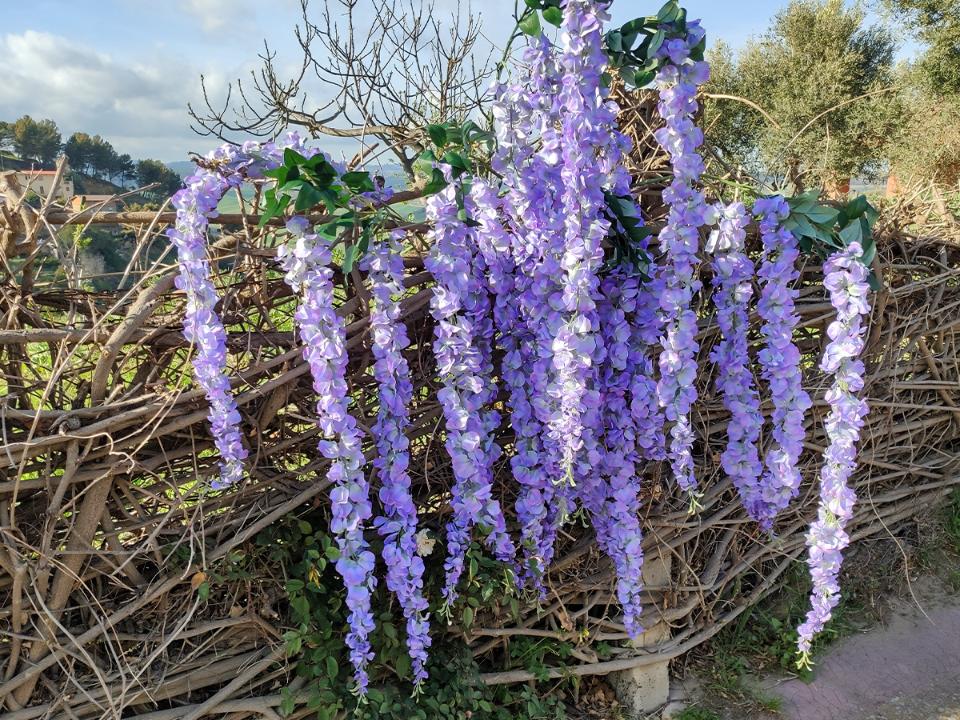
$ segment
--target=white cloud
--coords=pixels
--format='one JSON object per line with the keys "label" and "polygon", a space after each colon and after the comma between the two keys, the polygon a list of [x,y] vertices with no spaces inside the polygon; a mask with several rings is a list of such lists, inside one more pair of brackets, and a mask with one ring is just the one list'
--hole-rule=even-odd
{"label": "white cloud", "polygon": [[255,11],[249,0],[180,0],[181,8],[199,21],[203,30],[209,33],[221,32],[225,30],[235,32],[247,26]]}
{"label": "white cloud", "polygon": [[[104,53],[53,34],[28,30],[22,33],[0,36],[0,57],[4,58],[3,78],[0,84],[0,119],[11,120],[24,114],[55,119],[65,138],[76,131],[102,134],[120,151],[136,157],[157,157],[165,161],[184,157],[188,150],[203,149],[211,143],[190,132],[186,103],[199,95],[199,70],[173,56],[155,57],[135,63],[121,63]],[[224,75],[207,73],[211,87],[222,87],[226,79]]]}

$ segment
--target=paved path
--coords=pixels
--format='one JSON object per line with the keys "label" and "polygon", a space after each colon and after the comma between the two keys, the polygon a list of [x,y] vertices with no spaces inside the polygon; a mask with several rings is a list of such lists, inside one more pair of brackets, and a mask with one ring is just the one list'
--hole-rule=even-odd
{"label": "paved path", "polygon": [[898,601],[885,626],[844,640],[819,660],[813,682],[807,684],[797,679],[777,683],[768,691],[783,698],[783,716],[792,720],[960,720],[960,598],[947,595],[930,580],[915,588],[926,615],[914,604]]}

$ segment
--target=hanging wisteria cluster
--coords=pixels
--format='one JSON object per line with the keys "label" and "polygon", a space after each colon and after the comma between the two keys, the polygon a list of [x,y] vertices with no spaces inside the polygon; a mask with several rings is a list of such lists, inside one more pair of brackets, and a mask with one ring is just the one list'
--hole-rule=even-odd
{"label": "hanging wisteria cluster", "polygon": [[406,327],[400,320],[400,299],[404,293],[401,233],[391,233],[388,240],[382,239],[374,244],[362,267],[368,274],[372,297],[370,315],[375,377],[378,383],[380,405],[373,430],[377,452],[374,464],[380,477],[379,497],[384,513],[373,522],[384,541],[382,553],[387,568],[386,585],[397,597],[406,619],[407,642],[412,662],[414,682],[419,685],[426,677],[427,651],[431,643],[427,613],[429,606],[423,591],[424,562],[417,552],[417,509],[412,497],[409,471],[409,440],[406,433],[409,426],[409,408],[414,396],[409,364],[402,352],[409,346]]}
{"label": "hanging wisteria cluster", "polygon": [[721,455],[722,467],[737,489],[744,506],[754,519],[760,519],[761,491],[759,481],[762,469],[759,456],[758,443],[762,426],[759,394],[753,378],[749,353],[749,326],[748,309],[753,290],[754,264],[745,253],[747,214],[742,202],[714,208],[719,219],[718,226],[710,236],[705,250],[713,255],[712,263],[716,320],[722,336],[709,357],[718,369],[717,388],[730,415],[727,445]]}
{"label": "hanging wisteria cluster", "polygon": [[[529,40],[520,74],[494,88],[495,182],[439,159],[433,169],[436,185],[426,202],[429,250],[425,263],[435,282],[430,304],[444,440],[453,471],[442,598],[447,610],[456,601],[470,543],[479,539],[516,574],[517,584],[542,594],[558,531],[578,504],[585,509],[617,572],[617,593],[628,634],[641,634],[643,480],[650,462],[669,461],[674,481],[697,503],[692,413],[696,398],[701,258],[708,256],[718,339],[710,355],[718,393],[731,416],[720,462],[750,516],[766,531],[799,490],[805,414],[812,404],[801,386],[801,354],[795,342],[799,243],[787,225],[792,206],[781,196],[757,199],[751,214],[741,202],[708,204],[701,186],[703,132],[695,125],[697,89],[708,77],[701,26],[670,13],[660,20],[651,54],[664,125],[655,136],[672,161],[672,181],[662,194],[669,211],[655,260],[622,160],[631,143],[616,127],[617,108],[607,96],[605,29],[609,1],[564,0],[558,43],[541,33]],[[345,583],[349,625],[346,638],[359,694],[368,687],[377,563],[368,529],[382,538],[386,584],[404,614],[414,681],[423,682],[430,643],[424,561],[418,553],[418,520],[409,471],[410,408],[414,395],[400,304],[404,291],[404,229],[364,228],[367,251],[358,268],[368,277],[370,343],[380,400],[369,438],[351,412],[344,319],[337,313],[331,253],[338,234],[318,231],[304,216],[289,217],[278,256],[288,284],[301,298],[294,317],[316,392],[320,452],[328,462],[332,530],[340,550],[335,564]],[[361,200],[337,206],[359,213],[387,202],[390,191],[332,164],[291,134],[278,143],[225,146],[208,156],[173,201],[178,219],[170,234],[181,261],[178,285],[188,297],[183,333],[195,345],[194,372],[210,403],[210,421],[222,462],[217,489],[242,481],[246,450],[226,373],[226,333],[217,311],[205,233],[223,194],[248,179],[261,179],[294,158],[300,178],[325,177],[315,202],[330,205],[349,188]],[[857,395],[862,388],[863,317],[870,309],[861,247],[853,242],[826,262],[826,286],[837,315],[820,369],[832,376],[819,516],[808,534],[814,606],[800,631],[799,649],[805,654],[838,600],[837,574],[855,497],[846,483],[855,467],[856,444],[867,406]],[[520,556],[495,488],[495,463],[505,452],[518,487],[515,509]],[[746,250],[747,229],[755,216],[763,246],[758,268]],[[755,281],[759,289],[760,342],[748,334]],[[762,395],[770,397],[770,432],[763,438]],[[611,249],[627,243],[629,254],[611,263]],[[701,249],[703,226],[714,226]]]}
{"label": "hanging wisteria cluster", "polygon": [[659,356],[660,376],[657,393],[667,419],[671,422],[669,456],[674,475],[681,488],[693,494],[697,487],[692,454],[694,435],[691,425],[690,411],[697,398],[696,386],[697,319],[692,300],[701,287],[696,275],[700,240],[699,228],[706,224],[710,216],[710,210],[697,183],[704,169],[703,160],[697,150],[703,141],[703,132],[693,121],[699,105],[696,100],[697,88],[710,77],[707,62],[691,60],[690,53],[703,37],[703,29],[693,22],[688,24],[688,37],[667,40],[658,52],[665,61],[656,79],[660,100],[658,108],[665,125],[655,133],[657,140],[670,155],[674,178],[662,195],[669,208],[667,224],[659,235],[660,247],[667,259],[663,269],[663,289],[660,302],[666,327],[661,342],[663,350]]}
{"label": "hanging wisteria cluster", "polygon": [[804,434],[804,416],[812,403],[803,388],[800,367],[801,355],[793,339],[799,320],[794,303],[799,292],[793,287],[800,274],[797,265],[799,254],[797,238],[783,225],[790,213],[789,204],[781,197],[757,199],[753,210],[758,217],[762,244],[762,262],[758,273],[761,285],[758,313],[763,321],[761,332],[765,343],[758,356],[763,377],[768,384],[773,405],[771,443],[765,457],[765,470],[755,500],[747,505],[748,511],[766,529],[770,528],[777,513],[785,508],[799,490],[801,478],[797,465],[802,449]]}
{"label": "hanging wisteria cluster", "polygon": [[840,599],[838,580],[843,551],[850,542],[845,527],[852,517],[856,496],[848,481],[856,467],[857,442],[868,410],[867,403],[857,395],[864,387],[864,363],[858,358],[864,347],[865,326],[862,319],[870,312],[867,269],[861,261],[863,252],[859,243],[853,242],[845,250],[834,253],[824,265],[824,282],[837,315],[827,328],[829,341],[820,365],[821,370],[833,376],[833,382],[825,396],[831,410],[824,423],[829,441],[820,475],[820,504],[818,515],[807,535],[808,559],[813,585],[811,608],[799,630],[800,665],[808,664],[812,638],[822,630]]}

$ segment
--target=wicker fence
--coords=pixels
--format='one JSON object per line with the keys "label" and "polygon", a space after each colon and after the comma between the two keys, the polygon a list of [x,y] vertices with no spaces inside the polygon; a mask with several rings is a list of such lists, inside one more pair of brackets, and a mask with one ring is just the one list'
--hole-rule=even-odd
{"label": "wicker fence", "polygon": [[[137,224],[131,265],[118,291],[92,292],[71,281],[45,280],[37,252],[51,253],[53,225],[32,215],[34,245],[18,245],[10,232],[0,299],[0,389],[0,673],[0,702],[16,719],[140,716],[154,718],[272,716],[291,672],[280,639],[287,621],[282,577],[267,565],[237,578],[221,575],[203,598],[197,587],[240,554],[252,555],[256,536],[292,514],[320,511],[327,500],[323,460],[318,457],[310,376],[291,327],[295,303],[276,269],[267,235],[240,221],[215,241],[233,380],[251,453],[248,482],[233,492],[209,493],[204,484],[216,467],[202,395],[190,385],[189,349],[179,332],[184,298],[174,288],[175,266],[162,236],[163,222]],[[780,520],[774,542],[748,521],[719,465],[727,418],[715,392],[708,354],[716,333],[708,304],[701,307],[701,401],[695,410],[698,472],[706,492],[701,514],[691,517],[664,466],[644,469],[646,551],[672,557],[672,582],[647,588],[648,623],[668,622],[671,636],[652,650],[617,647],[601,661],[592,643],[626,639],[615,605],[612,566],[597,552],[591,530],[580,523],[566,528],[549,579],[550,595],[541,607],[520,606],[520,618],[495,603],[478,611],[467,640],[491,684],[529,680],[526,669],[509,669],[505,649],[517,635],[577,640],[568,664],[549,674],[597,674],[673,658],[713,635],[768,590],[803,551],[803,533],[816,508],[816,471],[824,444],[825,380],[815,366],[830,313],[817,264],[804,267],[799,304],[806,387],[816,402],[808,418],[802,494]],[[948,221],[922,223],[931,236],[916,236],[901,227],[927,207],[907,199],[884,210],[877,263],[885,286],[875,299],[867,352],[866,393],[871,405],[856,480],[860,501],[851,531],[855,539],[887,532],[899,522],[933,506],[960,483],[960,283],[960,231]],[[412,343],[409,357],[416,379],[411,469],[423,525],[441,536],[451,475],[443,446],[431,352],[430,279],[418,255],[409,256],[404,310]],[[339,307],[348,324],[351,388],[360,422],[369,428],[376,406],[364,284],[350,281]],[[656,223],[656,177],[663,164],[641,151],[634,169]],[[508,464],[502,460],[496,486],[507,507],[513,506]],[[629,125],[643,149],[650,129],[639,114]],[[63,245],[58,263],[69,270],[72,250]],[[501,442],[510,447],[509,426],[504,423]]]}

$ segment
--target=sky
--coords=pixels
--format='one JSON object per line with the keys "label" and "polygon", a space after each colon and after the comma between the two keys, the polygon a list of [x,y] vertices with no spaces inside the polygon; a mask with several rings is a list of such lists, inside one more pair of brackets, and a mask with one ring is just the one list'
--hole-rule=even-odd
{"label": "sky", "polygon": [[[13,120],[24,114],[56,120],[65,140],[74,131],[103,134],[119,152],[138,158],[153,157],[167,162],[186,159],[188,152],[204,152],[217,142],[192,133],[186,103],[201,101],[200,75],[216,96],[224,92],[231,80],[248,75],[258,67],[264,39],[277,51],[280,65],[294,70],[298,48],[292,31],[300,15],[300,0],[0,0],[0,120]],[[710,39],[722,38],[736,49],[765,28],[784,0],[685,0],[690,17],[701,17]],[[484,36],[496,46],[507,35],[515,0],[472,0],[472,9],[481,16]],[[656,12],[660,1],[615,0],[612,21],[619,24],[636,15]],[[458,0],[433,0],[436,15],[448,17]],[[370,15],[371,0],[355,0],[361,22]],[[312,0],[313,13],[321,8],[324,0]],[[339,7],[338,0],[329,0],[331,6]]]}

